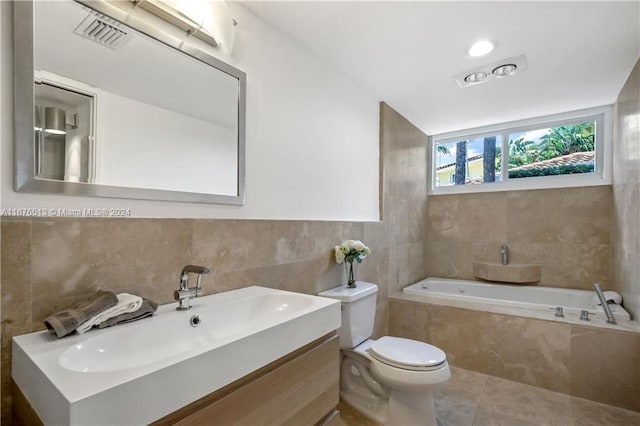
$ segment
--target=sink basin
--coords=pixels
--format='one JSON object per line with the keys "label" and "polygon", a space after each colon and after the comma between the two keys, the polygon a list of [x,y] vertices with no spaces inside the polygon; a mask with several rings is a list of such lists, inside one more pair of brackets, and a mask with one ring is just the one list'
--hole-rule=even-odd
{"label": "sink basin", "polygon": [[172,318],[163,318],[145,326],[125,329],[117,327],[110,333],[101,334],[72,345],[60,355],[59,362],[62,367],[68,370],[87,373],[116,371],[151,364],[205,348],[209,345],[215,345],[221,338],[244,334],[261,325],[284,319],[295,315],[307,308],[313,303],[309,296],[294,294],[266,294],[252,296],[217,306],[206,305],[193,308],[190,314],[199,316],[201,322],[197,328],[192,327],[188,321],[176,321]]}
{"label": "sink basin", "polygon": [[475,277],[488,281],[495,282],[501,282],[513,284],[529,284],[541,281],[541,265],[537,264],[513,264],[503,265],[498,263],[482,262],[473,262],[473,272]]}
{"label": "sink basin", "polygon": [[[336,301],[319,297],[255,286],[193,299],[190,311],[175,311],[176,302],[162,306],[153,317],[132,323],[57,339],[46,331],[13,337],[12,377],[44,424],[90,424],[95,425],[148,424],[212,392],[225,386],[340,327],[340,303]],[[190,326],[190,318],[196,314],[201,321],[197,327]]]}

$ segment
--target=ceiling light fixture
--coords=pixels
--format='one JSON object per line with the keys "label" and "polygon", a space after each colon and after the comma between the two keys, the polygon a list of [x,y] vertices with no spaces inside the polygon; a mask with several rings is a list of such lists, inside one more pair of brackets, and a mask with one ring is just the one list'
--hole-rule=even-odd
{"label": "ceiling light fixture", "polygon": [[491,52],[494,48],[494,44],[487,40],[479,40],[470,47],[468,51],[468,55],[472,57],[479,57],[484,56]]}
{"label": "ceiling light fixture", "polygon": [[[203,25],[204,21],[204,15],[207,11],[207,3],[202,1],[184,1],[162,0],[130,0],[134,5],[134,7],[139,7],[167,22],[186,32],[187,36],[192,36],[214,47],[218,47],[218,41],[214,35]],[[185,5],[188,10],[183,10]]]}
{"label": "ceiling light fixture", "polygon": [[233,27],[238,24],[230,15],[229,9],[226,1],[194,0],[127,0],[134,4],[134,8],[139,7],[146,11],[186,32],[187,36],[194,37],[214,47],[226,49],[230,53],[233,45]]}
{"label": "ceiling light fixture", "polygon": [[467,70],[452,76],[460,87],[465,87],[487,82],[493,79],[496,80],[522,73],[528,68],[527,62],[524,54],[520,56],[502,59],[493,63]]}
{"label": "ceiling light fixture", "polygon": [[503,64],[493,69],[492,72],[493,75],[499,78],[514,74],[515,73],[517,69],[517,65],[515,64]]}
{"label": "ceiling light fixture", "polygon": [[485,82],[488,76],[489,75],[485,72],[474,72],[464,77],[464,81],[469,84],[473,84]]}

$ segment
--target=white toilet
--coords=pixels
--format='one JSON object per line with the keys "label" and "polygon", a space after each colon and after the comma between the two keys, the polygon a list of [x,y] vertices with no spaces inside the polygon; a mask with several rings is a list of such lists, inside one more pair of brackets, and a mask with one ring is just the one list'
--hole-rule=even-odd
{"label": "white toilet", "polygon": [[357,288],[349,288],[345,285],[319,293],[320,296],[341,300],[342,306],[342,325],[339,331],[342,356],[340,378],[340,395],[342,399],[365,415],[380,423],[396,426],[415,425],[436,426],[438,422],[436,416],[433,395],[434,390],[449,379],[451,374],[445,353],[437,347],[414,340],[386,336],[376,340],[369,339],[373,332],[376,304],[377,285],[364,282],[357,282]]}

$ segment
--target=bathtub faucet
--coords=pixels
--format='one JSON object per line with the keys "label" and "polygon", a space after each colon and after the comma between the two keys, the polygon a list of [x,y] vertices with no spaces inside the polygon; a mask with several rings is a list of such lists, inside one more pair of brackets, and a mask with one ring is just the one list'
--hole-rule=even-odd
{"label": "bathtub faucet", "polygon": [[501,247],[501,261],[502,265],[508,265],[509,259],[509,249],[506,243],[503,243]]}
{"label": "bathtub faucet", "polygon": [[[202,295],[201,276],[210,272],[209,268],[201,266],[191,265],[187,265],[181,270],[180,277],[179,289],[174,292],[174,299],[179,303],[176,309],[179,310],[188,310],[191,308],[189,299]],[[195,287],[189,287],[189,273],[193,273],[197,274],[197,282]]]}
{"label": "bathtub faucet", "polygon": [[606,323],[616,325],[617,323],[613,315],[606,299],[600,287],[599,283],[594,283],[594,288],[604,310],[607,319]]}

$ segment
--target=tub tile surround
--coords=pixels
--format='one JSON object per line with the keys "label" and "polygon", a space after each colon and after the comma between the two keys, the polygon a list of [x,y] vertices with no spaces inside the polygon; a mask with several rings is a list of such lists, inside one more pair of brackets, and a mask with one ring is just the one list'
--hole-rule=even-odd
{"label": "tub tile surround", "polygon": [[419,340],[438,346],[445,351],[450,362],[454,366],[554,391],[640,412],[640,334],[634,332],[616,331],[548,321],[423,303],[389,298],[389,331],[391,335]]}
{"label": "tub tile surround", "polygon": [[[454,365],[560,392],[569,393],[569,366],[568,347],[570,340],[569,329],[559,324],[504,315],[490,314],[462,309],[439,306],[435,308],[431,304],[428,315],[428,341],[444,350]],[[462,327],[450,327],[457,322],[466,325]]]}
{"label": "tub tile surround", "polygon": [[640,411],[640,335],[636,333],[618,332],[575,326],[571,326],[571,395]]}
{"label": "tub tile surround", "polygon": [[[2,271],[2,424],[10,425],[11,409],[10,370],[12,336],[43,329],[42,319],[53,313],[66,308],[97,289],[133,292],[161,303],[173,303],[173,291],[178,287],[180,268],[189,263],[208,265],[212,272],[202,278],[205,294],[235,289],[255,284],[311,294],[334,287],[345,280],[344,268],[334,262],[332,247],[347,239],[360,239],[372,249],[372,254],[358,268],[358,279],[379,284],[375,336],[387,335],[388,323],[387,295],[427,276],[423,259],[425,251],[426,179],[426,150],[427,136],[383,102],[380,107],[381,198],[384,214],[380,222],[354,222],[178,219],[54,219],[2,218]],[[405,185],[411,183],[410,196],[404,197]]]}
{"label": "tub tile surround", "polygon": [[618,291],[623,295],[627,309],[634,318],[640,318],[640,61],[639,59],[622,89],[614,107],[614,137],[615,143],[613,153],[615,167],[613,171],[613,230],[612,234],[613,248],[613,278]]}
{"label": "tub tile surround", "polygon": [[438,195],[430,197],[427,207],[427,269],[430,276],[473,280],[473,261],[500,262],[500,245],[505,242],[510,246],[510,263],[543,265],[540,285],[591,290],[594,282],[599,282],[607,289],[612,286],[610,263],[611,254],[612,190],[610,186],[513,191],[495,193]]}

